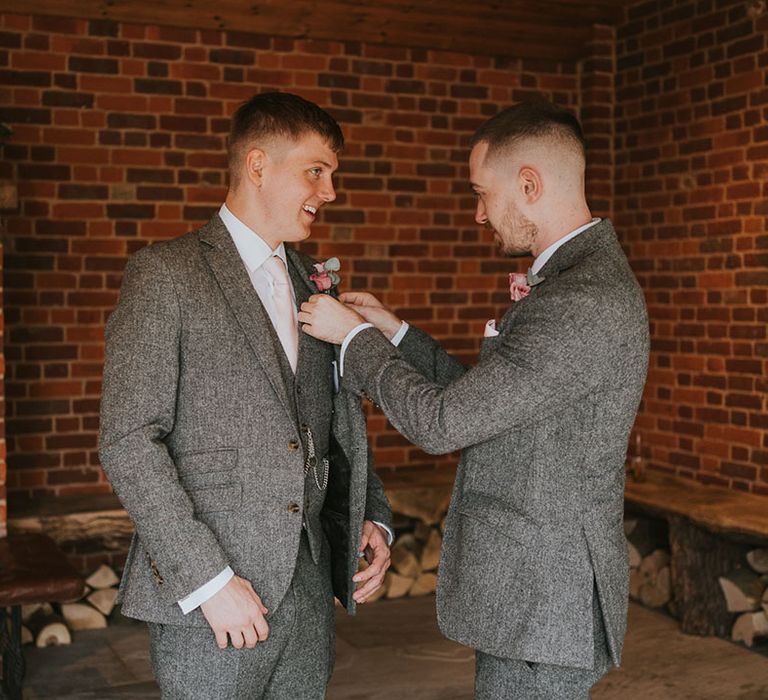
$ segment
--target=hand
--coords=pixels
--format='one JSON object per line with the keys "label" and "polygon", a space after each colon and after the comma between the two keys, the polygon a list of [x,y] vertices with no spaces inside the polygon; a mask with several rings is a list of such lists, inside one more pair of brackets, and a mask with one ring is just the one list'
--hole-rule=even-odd
{"label": "hand", "polygon": [[368,322],[372,323],[390,340],[396,335],[402,324],[401,320],[387,308],[372,294],[365,292],[350,292],[341,294],[338,299],[361,316]]}
{"label": "hand", "polygon": [[303,324],[302,329],[307,334],[330,343],[340,345],[350,331],[365,321],[358,313],[339,302],[331,296],[318,293],[302,304],[298,317],[298,321]]}
{"label": "hand", "polygon": [[250,582],[235,575],[222,589],[201,605],[201,610],[214,632],[218,646],[224,650],[228,645],[228,635],[231,640],[232,646],[239,649],[243,647],[254,648],[257,642],[267,640],[269,633],[269,627],[265,617],[268,611],[254,590]]}
{"label": "hand", "polygon": [[364,520],[360,548],[369,565],[365,570],[358,572],[352,580],[360,585],[354,593],[353,598],[358,604],[363,603],[383,584],[385,574],[390,565],[390,550],[387,537],[382,529],[372,521]]}

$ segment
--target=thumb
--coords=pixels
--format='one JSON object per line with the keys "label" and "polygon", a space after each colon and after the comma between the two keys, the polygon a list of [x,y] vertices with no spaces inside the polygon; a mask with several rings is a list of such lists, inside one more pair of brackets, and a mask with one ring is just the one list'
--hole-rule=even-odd
{"label": "thumb", "polygon": [[364,556],[366,547],[368,547],[370,536],[369,532],[365,527],[362,534],[359,548],[358,555],[360,557]]}

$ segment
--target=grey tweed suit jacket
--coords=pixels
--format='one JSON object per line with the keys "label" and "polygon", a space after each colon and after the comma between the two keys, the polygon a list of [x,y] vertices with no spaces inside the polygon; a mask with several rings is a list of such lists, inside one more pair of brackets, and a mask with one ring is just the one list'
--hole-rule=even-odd
{"label": "grey tweed suit jacket", "polygon": [[593,667],[593,584],[595,580],[613,661],[618,665],[625,631],[628,593],[628,556],[622,523],[624,468],[627,441],[638,407],[647,369],[649,338],[644,298],[608,220],[604,220],[561,246],[540,271],[544,280],[532,288],[530,295],[512,305],[499,324],[499,336],[485,339],[477,366],[467,371],[426,334],[410,328],[397,352],[375,329],[364,330],[350,342],[345,358],[344,383],[349,389],[368,393],[402,434],[431,454],[463,449],[448,516],[439,572],[438,619],[444,634],[458,642],[500,657],[586,668]]}
{"label": "grey tweed suit jacket", "polygon": [[[334,532],[350,536],[341,559],[347,569],[339,578],[346,584],[355,572],[363,517],[389,524],[391,516],[381,483],[372,468],[359,398],[345,391],[334,396],[333,347],[300,333],[298,367],[294,378],[281,345],[226,228],[217,214],[206,226],[182,237],[146,247],[128,260],[119,301],[107,324],[100,443],[101,463],[136,528],[121,584],[122,611],[130,617],[167,624],[208,625],[199,608],[184,617],[177,603],[230,565],[238,576],[249,580],[269,610],[276,610],[291,581],[296,562],[302,526],[306,528],[315,560],[323,537],[320,516],[324,493],[305,494],[304,468],[308,428],[313,434],[317,458],[343,451],[342,473],[331,473],[335,492],[342,494],[348,509],[340,508]],[[313,261],[288,248],[289,269],[299,304],[317,291],[309,280]]]}

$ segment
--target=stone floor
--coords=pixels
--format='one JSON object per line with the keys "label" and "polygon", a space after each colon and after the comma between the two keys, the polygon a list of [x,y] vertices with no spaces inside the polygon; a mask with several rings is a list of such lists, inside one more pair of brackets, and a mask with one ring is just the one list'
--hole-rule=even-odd
{"label": "stone floor", "polygon": [[[433,597],[383,601],[362,608],[356,619],[338,613],[337,665],[328,693],[329,700],[466,700],[472,699],[473,656],[469,650],[442,638],[435,625]],[[681,635],[672,619],[632,604],[622,669],[613,669],[596,688],[593,697],[597,700],[768,700],[768,657],[722,640]],[[149,666],[145,626],[125,620],[105,630],[79,633],[72,646],[43,649],[25,648],[28,665],[25,699],[88,700],[137,700],[159,697]]]}

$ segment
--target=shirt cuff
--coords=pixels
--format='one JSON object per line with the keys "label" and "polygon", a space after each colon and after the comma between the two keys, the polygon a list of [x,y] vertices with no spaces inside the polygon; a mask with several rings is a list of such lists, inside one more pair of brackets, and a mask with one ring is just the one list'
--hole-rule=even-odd
{"label": "shirt cuff", "polygon": [[409,328],[409,324],[402,320],[400,328],[397,332],[392,338],[390,342],[391,342],[393,346],[398,347],[407,332]]}
{"label": "shirt cuff", "polygon": [[378,521],[371,521],[385,531],[387,536],[388,542],[387,542],[390,547],[393,543],[394,539],[394,534],[390,527],[383,523]]}
{"label": "shirt cuff", "polygon": [[339,362],[339,375],[343,377],[344,371],[344,359],[346,350],[349,344],[354,337],[363,330],[374,327],[374,324],[366,322],[358,325],[349,332],[343,341],[341,346]]}
{"label": "shirt cuff", "polygon": [[226,567],[222,572],[205,584],[194,591],[188,596],[178,602],[184,616],[207,601],[222,589],[234,576],[234,572],[230,567]]}

